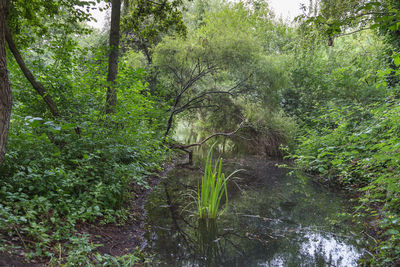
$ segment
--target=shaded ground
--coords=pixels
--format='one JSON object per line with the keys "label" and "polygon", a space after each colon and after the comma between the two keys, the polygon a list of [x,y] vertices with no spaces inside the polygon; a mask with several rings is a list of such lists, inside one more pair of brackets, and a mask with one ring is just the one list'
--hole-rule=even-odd
{"label": "shaded ground", "polygon": [[121,256],[125,254],[132,253],[138,248],[141,249],[144,247],[144,241],[143,236],[145,232],[144,226],[144,220],[146,215],[144,207],[148,194],[154,189],[161,180],[160,176],[154,176],[149,178],[149,186],[147,189],[143,187],[131,186],[135,197],[129,202],[130,207],[129,208],[131,216],[130,220],[125,225],[108,225],[102,226],[89,224],[81,225],[80,230],[82,233],[89,234],[90,241],[96,244],[103,244],[97,250],[102,254],[108,254],[114,256]]}
{"label": "shaded ground", "polygon": [[37,266],[42,266],[41,264],[29,263],[27,263],[25,262],[23,257],[20,257],[15,255],[11,255],[7,253],[0,253],[0,266],[20,267]]}

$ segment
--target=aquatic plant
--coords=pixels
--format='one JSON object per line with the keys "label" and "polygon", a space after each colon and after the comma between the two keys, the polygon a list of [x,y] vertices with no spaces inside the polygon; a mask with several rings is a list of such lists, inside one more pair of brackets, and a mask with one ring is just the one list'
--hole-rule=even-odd
{"label": "aquatic plant", "polygon": [[[222,160],[220,157],[217,161],[212,168],[213,149],[215,144],[214,144],[209,151],[206,163],[205,170],[204,174],[198,188],[198,209],[199,217],[203,219],[205,218],[214,219],[219,215],[223,213],[228,207],[227,181],[236,173],[241,170],[236,170],[226,177],[224,173],[222,173]],[[225,194],[225,208],[219,213],[219,208],[221,200]]]}

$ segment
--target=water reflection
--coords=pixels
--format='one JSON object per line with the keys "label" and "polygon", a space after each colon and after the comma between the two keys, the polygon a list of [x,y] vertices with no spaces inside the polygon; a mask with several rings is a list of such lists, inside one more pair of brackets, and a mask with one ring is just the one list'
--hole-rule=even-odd
{"label": "water reflection", "polygon": [[[264,160],[256,158],[243,158],[229,161],[224,165],[233,168],[245,168],[246,172],[241,175],[242,179],[230,186],[229,212],[224,213],[217,221],[198,220],[194,213],[196,209],[192,194],[196,189],[201,170],[178,169],[172,172],[152,194],[147,206],[149,231],[147,236],[149,250],[156,254],[153,264],[159,266],[357,266],[357,262],[362,254],[362,249],[358,243],[362,243],[360,236],[354,235],[358,230],[336,217],[337,213],[343,211],[347,204],[341,197],[326,190],[306,179],[287,175],[286,171],[275,167],[273,163],[266,164]],[[328,222],[333,219],[337,221],[335,226]]]}
{"label": "water reflection", "polygon": [[322,258],[322,263],[327,263],[331,266],[357,266],[357,262],[359,257],[359,253],[357,249],[353,246],[347,244],[338,240],[335,236],[331,234],[327,234],[324,236],[319,233],[308,232],[305,236],[306,241],[302,245],[301,249],[301,253],[305,255],[317,255]]}

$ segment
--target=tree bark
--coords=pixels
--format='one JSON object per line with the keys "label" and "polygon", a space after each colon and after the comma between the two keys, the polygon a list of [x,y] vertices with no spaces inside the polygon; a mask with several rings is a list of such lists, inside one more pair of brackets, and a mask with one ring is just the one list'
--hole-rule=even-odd
{"label": "tree bark", "polygon": [[5,32],[7,20],[8,4],[8,0],[0,0],[0,164],[4,159],[6,150],[6,146],[8,137],[9,126],[11,113],[12,101],[11,89],[8,76],[8,71],[6,59],[5,40]]}
{"label": "tree bark", "polygon": [[117,100],[117,94],[115,86],[115,82],[118,70],[119,43],[120,37],[120,27],[121,5],[121,0],[112,0],[111,21],[110,33],[109,46],[109,59],[107,81],[108,81],[106,103],[106,114],[114,113],[116,108]]}
{"label": "tree bark", "polygon": [[60,115],[59,109],[45,88],[41,83],[37,81],[31,71],[29,70],[24,61],[16,46],[11,33],[6,24],[5,29],[5,37],[7,41],[9,48],[14,56],[18,64],[24,75],[34,88],[44,100],[53,116],[58,118]]}

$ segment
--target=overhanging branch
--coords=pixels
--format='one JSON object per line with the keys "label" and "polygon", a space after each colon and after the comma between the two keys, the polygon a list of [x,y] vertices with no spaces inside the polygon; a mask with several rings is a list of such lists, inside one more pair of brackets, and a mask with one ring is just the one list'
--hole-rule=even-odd
{"label": "overhanging branch", "polygon": [[209,140],[214,137],[218,136],[222,136],[229,137],[234,135],[242,128],[246,121],[245,117],[243,120],[235,130],[231,132],[225,133],[215,133],[202,140],[201,142],[187,145],[179,144],[174,144],[173,143],[172,148],[177,148],[182,150],[187,151],[188,148],[197,146],[201,146]]}
{"label": "overhanging branch", "polygon": [[227,94],[231,95],[233,94],[227,91],[207,91],[209,92],[205,92],[193,98],[187,102],[179,108],[175,109],[173,113],[178,114],[184,111],[194,104],[196,104],[201,103],[204,97],[210,94]]}

